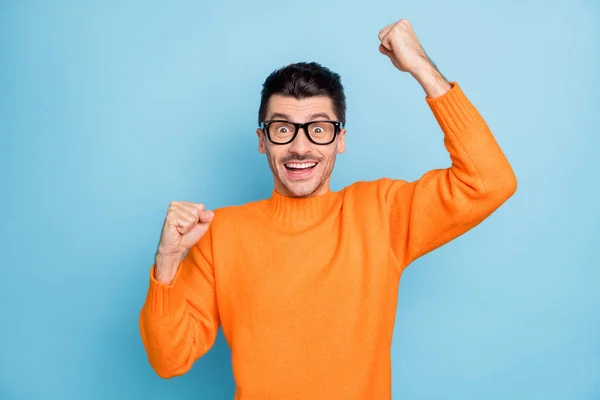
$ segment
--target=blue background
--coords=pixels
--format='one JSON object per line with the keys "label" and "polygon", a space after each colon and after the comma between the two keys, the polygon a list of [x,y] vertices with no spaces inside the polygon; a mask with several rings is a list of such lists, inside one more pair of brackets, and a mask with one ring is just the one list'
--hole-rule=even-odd
{"label": "blue background", "polygon": [[450,165],[439,129],[424,100],[424,92],[411,77],[396,70],[378,50],[378,30],[404,17],[410,20],[427,52],[448,79],[458,81],[488,122],[515,169],[519,185],[516,195],[479,227],[414,263],[402,277],[393,350],[393,399],[600,399],[600,237],[597,157],[599,153],[599,5],[598,1],[374,1],[350,3],[346,1],[181,1],[157,2],[5,1],[0,1],[0,175],[1,183],[0,268],[0,399],[231,399],[234,392],[229,349],[220,332],[215,346],[186,376],[162,381],[150,369],[138,334],[138,317],[166,208],[171,200],[199,201],[212,208],[250,201],[270,195],[272,180],[265,157],[258,153],[255,131],[261,84],[272,70],[295,61],[317,61],[341,74],[348,98],[347,152],[339,158],[331,181],[334,191],[357,180],[388,176],[414,180],[427,170]]}

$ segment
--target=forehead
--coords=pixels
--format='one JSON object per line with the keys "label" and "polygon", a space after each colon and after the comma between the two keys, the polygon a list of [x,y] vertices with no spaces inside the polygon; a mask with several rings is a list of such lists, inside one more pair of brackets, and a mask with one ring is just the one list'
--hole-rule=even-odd
{"label": "forehead", "polygon": [[299,99],[292,97],[276,94],[271,97],[268,104],[266,120],[270,120],[274,116],[278,119],[283,116],[276,114],[282,114],[287,116],[293,122],[304,122],[314,118],[315,114],[326,114],[318,116],[321,118],[334,119],[336,118],[333,108],[333,104],[331,98],[327,96],[316,96],[307,98]]}

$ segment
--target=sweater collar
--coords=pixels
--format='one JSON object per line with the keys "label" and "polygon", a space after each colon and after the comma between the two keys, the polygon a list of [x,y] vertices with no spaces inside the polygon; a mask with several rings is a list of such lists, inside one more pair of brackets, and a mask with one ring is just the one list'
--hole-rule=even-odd
{"label": "sweater collar", "polygon": [[331,213],[340,196],[339,192],[328,191],[320,195],[303,198],[288,197],[273,190],[271,196],[266,202],[266,211],[268,216],[275,222],[291,228],[306,227],[310,226],[318,222]]}

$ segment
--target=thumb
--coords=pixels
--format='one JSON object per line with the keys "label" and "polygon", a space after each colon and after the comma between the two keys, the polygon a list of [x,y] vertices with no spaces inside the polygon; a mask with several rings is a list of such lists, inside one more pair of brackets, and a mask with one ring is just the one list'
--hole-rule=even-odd
{"label": "thumb", "polygon": [[203,211],[200,216],[199,221],[188,233],[183,236],[182,241],[186,249],[188,249],[196,244],[204,235],[208,230],[211,223],[214,217],[214,213],[211,211]]}
{"label": "thumb", "polygon": [[206,224],[211,223],[214,217],[214,212],[210,210],[206,210],[202,212],[201,211],[198,223],[201,224]]}
{"label": "thumb", "polygon": [[387,49],[382,43],[381,45],[380,43],[379,48],[380,53],[384,54],[384,55],[388,56],[393,53],[392,52],[392,51]]}

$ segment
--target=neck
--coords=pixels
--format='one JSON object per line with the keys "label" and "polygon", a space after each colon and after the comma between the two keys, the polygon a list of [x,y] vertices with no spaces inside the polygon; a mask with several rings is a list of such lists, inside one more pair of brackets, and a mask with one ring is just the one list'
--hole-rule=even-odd
{"label": "neck", "polygon": [[277,179],[274,186],[274,191],[278,194],[282,196],[293,198],[298,198],[298,199],[314,197],[323,195],[329,193],[330,191],[329,178],[324,182],[316,189],[312,192],[308,194],[304,195],[298,195],[293,193],[289,190]]}
{"label": "neck", "polygon": [[266,211],[269,219],[281,226],[290,228],[291,229],[311,226],[317,223],[330,214],[337,201],[341,197],[338,192],[330,192],[328,185],[322,190],[316,191],[307,196],[296,196],[292,195],[287,191],[281,192],[276,188],[272,191],[272,196],[265,202],[266,206]]}

